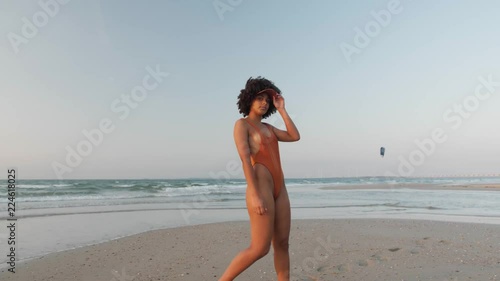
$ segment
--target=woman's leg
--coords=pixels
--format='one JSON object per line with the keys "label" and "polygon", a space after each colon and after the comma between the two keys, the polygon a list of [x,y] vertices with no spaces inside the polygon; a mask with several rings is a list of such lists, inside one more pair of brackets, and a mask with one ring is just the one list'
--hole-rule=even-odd
{"label": "woman's leg", "polygon": [[[238,254],[232,261],[222,276],[219,280],[220,281],[232,280],[256,261],[266,255],[269,251],[273,235],[275,211],[273,198],[271,181],[261,178],[258,182],[260,188],[261,196],[263,196],[264,203],[268,210],[266,214],[262,215],[257,214],[249,204],[250,202],[249,195],[247,189],[246,203],[250,219],[251,233],[251,242],[249,247]],[[256,164],[256,169],[257,175],[259,175],[258,170],[260,165]]]}
{"label": "woman's leg", "polygon": [[290,270],[289,247],[289,238],[291,223],[291,215],[290,204],[288,194],[284,184],[279,195],[275,202],[275,210],[274,233],[273,239],[274,257],[275,268],[278,276],[278,281],[290,281]]}

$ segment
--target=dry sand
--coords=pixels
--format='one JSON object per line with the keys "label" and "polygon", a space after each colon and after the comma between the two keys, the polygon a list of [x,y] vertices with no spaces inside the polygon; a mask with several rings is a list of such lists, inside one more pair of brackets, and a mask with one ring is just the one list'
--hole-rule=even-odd
{"label": "dry sand", "polygon": [[[351,280],[355,281],[396,280],[475,280],[500,280],[500,225],[409,220],[359,219],[333,219],[329,220],[293,220],[290,243],[292,280]],[[45,281],[67,281],[71,280],[92,281],[122,281],[179,280],[196,281],[217,280],[236,253],[247,246],[249,239],[249,222],[230,222],[152,231],[91,246],[52,254],[17,266],[15,275],[4,270],[0,275],[0,280]],[[241,281],[276,280],[271,251],[267,256],[260,260],[235,280]]]}

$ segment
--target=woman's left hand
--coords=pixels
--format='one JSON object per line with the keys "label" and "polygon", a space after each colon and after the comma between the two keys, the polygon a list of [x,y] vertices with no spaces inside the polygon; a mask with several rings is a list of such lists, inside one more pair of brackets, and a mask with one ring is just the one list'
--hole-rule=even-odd
{"label": "woman's left hand", "polygon": [[282,109],[285,107],[285,102],[284,97],[279,94],[275,94],[277,95],[273,96],[273,103],[277,110]]}

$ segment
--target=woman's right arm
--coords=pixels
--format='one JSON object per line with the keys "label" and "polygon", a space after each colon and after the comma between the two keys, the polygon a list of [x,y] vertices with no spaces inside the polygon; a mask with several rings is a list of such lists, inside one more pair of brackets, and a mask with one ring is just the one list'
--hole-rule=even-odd
{"label": "woman's right arm", "polygon": [[265,207],[260,193],[257,186],[257,182],[254,169],[251,164],[250,155],[251,155],[249,143],[248,141],[249,137],[248,129],[245,126],[243,119],[239,119],[235,124],[234,131],[234,138],[238,153],[242,162],[242,166],[243,170],[247,183],[249,191],[250,200],[252,207],[256,213],[263,215],[267,212],[267,208]]}

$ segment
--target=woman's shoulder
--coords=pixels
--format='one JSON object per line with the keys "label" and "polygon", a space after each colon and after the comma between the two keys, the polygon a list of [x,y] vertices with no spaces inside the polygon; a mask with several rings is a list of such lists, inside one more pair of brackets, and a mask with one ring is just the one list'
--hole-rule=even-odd
{"label": "woman's shoulder", "polygon": [[246,118],[240,118],[236,120],[234,126],[237,127],[244,126],[242,127],[247,127],[248,124],[247,123],[245,119]]}

